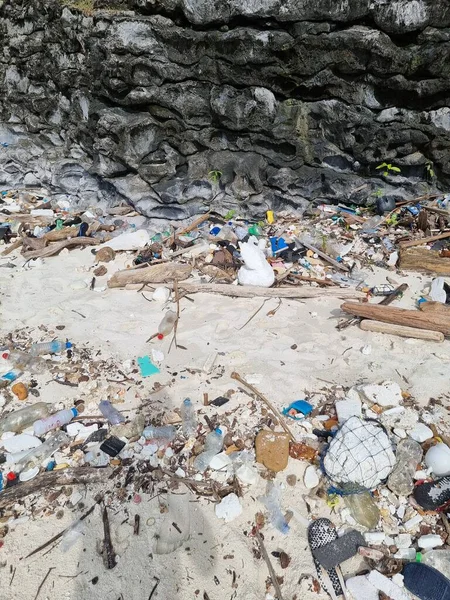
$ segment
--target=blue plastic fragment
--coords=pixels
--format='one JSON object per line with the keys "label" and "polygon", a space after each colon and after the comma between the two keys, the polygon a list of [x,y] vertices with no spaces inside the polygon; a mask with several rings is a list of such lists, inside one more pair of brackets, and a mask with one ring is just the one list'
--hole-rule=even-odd
{"label": "blue plastic fragment", "polygon": [[145,356],[143,357],[139,357],[137,360],[141,373],[141,377],[147,377],[161,372],[151,361],[149,356]]}
{"label": "blue plastic fragment", "polygon": [[53,471],[56,466],[56,461],[53,460],[48,463],[46,467],[46,471]]}
{"label": "blue plastic fragment", "polygon": [[[282,414],[294,420],[301,420],[310,413],[312,412],[313,406],[304,400],[300,400],[292,403],[286,408],[283,409]],[[295,416],[288,414],[292,409],[298,412],[302,416]]]}

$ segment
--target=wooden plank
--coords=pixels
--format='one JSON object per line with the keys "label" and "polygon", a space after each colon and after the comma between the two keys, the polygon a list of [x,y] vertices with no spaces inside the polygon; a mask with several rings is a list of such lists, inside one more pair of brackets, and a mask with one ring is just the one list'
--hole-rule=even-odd
{"label": "wooden plank", "polygon": [[190,265],[178,263],[162,263],[138,269],[128,269],[120,271],[114,274],[108,282],[108,287],[113,288],[120,287],[124,287],[129,284],[164,283],[182,280],[190,276],[192,269]]}
{"label": "wooden plank", "polygon": [[445,336],[450,336],[450,316],[443,315],[440,313],[426,313],[416,310],[410,310],[370,304],[360,303],[351,303],[347,302],[341,306],[342,310],[353,315],[378,321],[422,329],[442,332]]}
{"label": "wooden plank", "polygon": [[439,252],[425,248],[414,247],[414,248],[401,249],[399,255],[399,268],[403,270],[421,272],[425,272],[434,273],[442,275],[450,275],[450,258],[447,258],[439,256]]}
{"label": "wooden plank", "polygon": [[427,330],[410,327],[388,323],[366,319],[360,323],[360,329],[366,331],[375,332],[399,336],[402,337],[412,338],[432,341],[443,342],[445,338],[443,332]]}
{"label": "wooden plank", "polygon": [[420,239],[412,240],[404,242],[400,242],[399,247],[403,249],[424,244],[426,244],[443,239],[450,238],[450,230],[441,234],[434,236],[427,237]]}
{"label": "wooden plank", "polygon": [[188,293],[215,293],[227,296],[246,298],[260,297],[277,298],[340,298],[344,299],[351,298],[364,298],[365,294],[356,290],[347,288],[315,288],[304,286],[292,287],[294,286],[273,288],[267,288],[255,286],[239,286],[228,284],[199,284],[182,281],[178,284],[179,288]]}

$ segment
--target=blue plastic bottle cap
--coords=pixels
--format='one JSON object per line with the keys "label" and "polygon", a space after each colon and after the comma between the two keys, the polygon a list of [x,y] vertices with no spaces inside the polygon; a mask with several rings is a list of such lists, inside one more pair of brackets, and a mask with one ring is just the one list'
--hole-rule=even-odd
{"label": "blue plastic bottle cap", "polygon": [[184,401],[185,406],[186,405],[191,404],[191,400],[190,398],[186,398]]}
{"label": "blue plastic bottle cap", "polygon": [[70,409],[73,414],[74,417],[77,417],[79,413],[78,414],[78,410],[74,407]]}
{"label": "blue plastic bottle cap", "polygon": [[68,349],[72,348],[72,343],[70,342],[66,342],[66,349]]}
{"label": "blue plastic bottle cap", "polygon": [[216,428],[215,431],[218,435],[222,435],[222,430],[220,428]]}

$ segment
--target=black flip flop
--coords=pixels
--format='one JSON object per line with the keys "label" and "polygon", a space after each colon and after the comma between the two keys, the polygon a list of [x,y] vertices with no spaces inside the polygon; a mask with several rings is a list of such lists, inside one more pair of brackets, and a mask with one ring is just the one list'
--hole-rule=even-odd
{"label": "black flip flop", "polygon": [[416,502],[424,509],[428,511],[436,511],[443,508],[450,503],[450,476],[446,476],[434,481],[422,483],[416,486],[413,491],[413,496]]}
{"label": "black flip flop", "polygon": [[418,563],[408,563],[403,570],[404,582],[405,588],[421,600],[450,600],[450,580],[435,569],[424,564]]}
{"label": "black flip flop", "polygon": [[[333,597],[343,595],[343,589],[341,585],[339,576],[335,568],[328,569],[330,570],[323,569],[319,561],[315,558],[314,553],[317,549],[325,546],[337,539],[337,532],[335,527],[329,519],[324,518],[320,518],[310,524],[308,531],[308,541],[313,555],[313,559],[316,569],[319,582],[322,588]],[[332,590],[328,589],[327,585],[328,581],[332,586]]]}

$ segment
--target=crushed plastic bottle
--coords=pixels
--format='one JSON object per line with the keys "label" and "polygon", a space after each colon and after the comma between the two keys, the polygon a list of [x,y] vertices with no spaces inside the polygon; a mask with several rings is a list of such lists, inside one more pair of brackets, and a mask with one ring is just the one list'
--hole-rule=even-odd
{"label": "crushed plastic bottle", "polygon": [[33,424],[36,420],[50,416],[52,405],[43,402],[39,402],[33,405],[10,413],[0,420],[0,435],[7,431],[18,433],[22,431]]}
{"label": "crushed plastic bottle", "polygon": [[[349,509],[353,518],[361,525],[371,530],[377,527],[380,516],[380,512],[378,507],[369,491],[362,489],[344,496],[344,502]],[[350,485],[354,488],[354,484]],[[345,491],[345,486],[343,486]]]}
{"label": "crushed plastic bottle", "polygon": [[396,463],[393,470],[388,478],[387,485],[392,492],[400,496],[407,496],[412,492],[414,484],[414,475],[417,469],[417,465],[421,462],[423,455],[423,451],[419,443],[412,439],[408,438],[399,442],[396,451]]}
{"label": "crushed plastic bottle", "polygon": [[31,356],[38,356],[48,354],[59,354],[72,347],[72,343],[59,340],[55,340],[50,342],[36,343],[31,346],[30,351]]}
{"label": "crushed plastic bottle", "polygon": [[281,490],[279,486],[274,484],[272,481],[267,482],[266,495],[258,498],[264,505],[268,511],[270,521],[275,528],[283,534],[287,534],[290,528],[282,512],[280,503],[281,497]]}
{"label": "crushed plastic bottle", "polygon": [[175,323],[177,319],[177,315],[174,311],[170,310],[166,312],[164,317],[160,323],[158,327],[158,331],[159,335],[164,336],[169,335],[172,331],[174,327]]}
{"label": "crushed plastic bottle", "polygon": [[117,425],[125,421],[125,417],[112,405],[110,401],[104,400],[99,403],[98,407],[103,416],[106,418],[111,425]]}
{"label": "crushed plastic bottle", "polygon": [[441,573],[448,579],[450,579],[450,550],[446,549],[439,549],[437,550],[431,550],[425,553],[418,552],[416,556],[416,561],[424,564],[437,570]]}
{"label": "crushed plastic bottle", "polygon": [[72,408],[59,411],[48,417],[39,420],[34,423],[34,434],[39,437],[54,429],[59,428],[68,423],[79,414],[76,408]]}
{"label": "crushed plastic bottle", "polygon": [[208,467],[213,457],[221,451],[223,446],[223,435],[221,430],[218,428],[206,435],[204,450],[201,454],[197,456],[194,462],[194,467],[197,471],[204,472]]}
{"label": "crushed plastic bottle", "polygon": [[155,553],[161,555],[168,554],[180,547],[183,543],[189,539],[191,526],[190,509],[190,492],[185,488],[185,493],[181,493],[179,489],[175,493],[169,492],[167,499],[167,505],[168,511],[165,513],[156,537],[156,544],[154,550]]}
{"label": "crushed plastic bottle", "polygon": [[19,369],[15,368],[6,373],[0,377],[0,389],[4,388],[11,384],[14,381],[20,377],[23,373],[24,372]]}
{"label": "crushed plastic bottle", "polygon": [[160,443],[168,444],[174,439],[176,434],[176,430],[174,426],[147,426],[142,433],[143,437],[147,440],[152,440],[156,441]]}
{"label": "crushed plastic bottle", "polygon": [[70,443],[70,438],[64,431],[59,431],[54,433],[41,445],[31,450],[17,463],[16,463],[14,471],[19,472],[29,471],[32,469],[38,469],[44,460],[48,458],[62,446]]}
{"label": "crushed plastic bottle", "polygon": [[181,407],[182,427],[183,434],[187,438],[191,437],[196,431],[197,427],[197,422],[195,410],[193,406],[192,402],[190,398],[186,398],[183,402]]}

